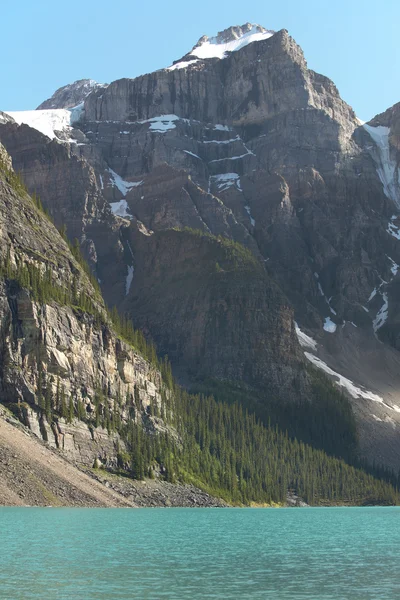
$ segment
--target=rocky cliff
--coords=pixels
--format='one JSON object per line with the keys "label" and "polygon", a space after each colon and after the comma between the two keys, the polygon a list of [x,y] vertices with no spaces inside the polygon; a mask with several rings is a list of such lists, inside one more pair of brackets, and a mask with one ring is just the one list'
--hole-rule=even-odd
{"label": "rocky cliff", "polygon": [[[12,170],[5,151],[1,146],[0,189],[0,258],[1,270],[0,293],[0,396],[2,403],[11,406],[27,426],[52,446],[63,449],[70,458],[91,466],[95,458],[107,464],[117,466],[117,452],[125,447],[117,432],[110,436],[109,421],[121,420],[128,420],[132,413],[146,415],[149,405],[160,404],[162,386],[161,373],[129,345],[116,336],[111,324],[101,297],[61,236],[43,212],[36,208]],[[157,423],[146,417],[147,428],[157,428]],[[97,423],[108,425],[108,431],[93,425],[95,413]]]}
{"label": "rocky cliff", "polygon": [[68,84],[58,89],[52,96],[37,107],[37,110],[58,109],[67,109],[75,107],[84,101],[89,94],[96,89],[106,87],[104,84],[100,84],[91,79],[81,79],[83,80],[78,80],[71,84]]}
{"label": "rocky cliff", "polygon": [[166,353],[186,381],[192,376],[238,381],[253,387],[262,386],[270,395],[288,399],[305,384],[300,348],[295,334],[292,309],[278,288],[269,278],[260,262],[241,246],[222,237],[217,238],[194,230],[167,230],[148,235],[132,235],[130,241],[135,258],[134,284],[122,305],[130,313],[135,324],[149,333],[162,353]]}

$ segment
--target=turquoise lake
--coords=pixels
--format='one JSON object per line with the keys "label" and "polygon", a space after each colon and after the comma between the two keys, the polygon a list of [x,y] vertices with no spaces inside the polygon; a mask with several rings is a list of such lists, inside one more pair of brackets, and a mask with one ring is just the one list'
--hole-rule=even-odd
{"label": "turquoise lake", "polygon": [[72,600],[96,599],[241,599],[390,600],[400,599],[400,508],[384,508],[230,509],[82,509],[0,508],[0,599],[64,599]]}

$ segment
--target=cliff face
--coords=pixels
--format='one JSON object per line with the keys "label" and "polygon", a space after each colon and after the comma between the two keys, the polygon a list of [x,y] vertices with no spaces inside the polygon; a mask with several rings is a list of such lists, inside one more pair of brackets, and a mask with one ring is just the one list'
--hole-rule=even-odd
{"label": "cliff face", "polygon": [[287,301],[275,284],[269,279],[262,266],[249,251],[222,238],[216,238],[190,231],[176,231],[170,230],[147,235],[132,235],[130,242],[135,256],[135,269],[133,277],[135,281],[123,305],[130,313],[136,325],[151,335],[162,353],[167,353],[177,371],[186,382],[194,378],[239,381],[254,388],[261,385],[267,396],[293,400],[299,389],[308,387],[302,364],[301,353],[294,330],[293,312]]}
{"label": "cliff face", "polygon": [[[49,444],[62,449],[72,458],[91,466],[95,457],[115,466],[117,449],[124,446],[116,433],[110,437],[107,431],[78,422],[74,417],[79,404],[83,409],[83,418],[93,416],[97,409],[102,415],[115,412],[118,397],[119,418],[126,419],[133,406],[145,416],[150,403],[160,404],[161,374],[129,346],[118,338],[109,323],[102,300],[73,256],[67,245],[43,213],[36,209],[9,167],[4,149],[0,146],[2,160],[0,175],[0,263],[2,267],[2,278],[0,283],[0,395],[2,403],[13,406],[25,423]],[[58,301],[36,301],[33,291],[28,292],[22,278],[29,276],[25,268],[31,269],[31,284],[35,290],[34,281],[40,281],[44,290],[47,281],[52,280],[52,289],[61,290],[75,287],[96,312],[96,316],[62,301],[62,292]],[[63,399],[71,409],[72,419],[68,425],[65,418],[48,419],[48,409],[60,412],[59,402]],[[96,403],[95,397],[98,389],[104,393],[100,408]],[[49,398],[50,406],[43,410],[41,392]],[[149,428],[157,427],[149,418]]]}
{"label": "cliff face", "polygon": [[114,82],[104,91],[100,90],[88,96],[85,102],[85,118],[89,121],[141,121],[162,115],[175,114],[182,118],[215,124],[227,122],[237,125],[262,124],[267,120],[294,110],[315,109],[322,110],[331,116],[339,110],[343,114],[342,123],[347,129],[349,119],[354,119],[354,112],[339,98],[336,88],[328,79],[307,70],[302,50],[283,29],[268,39],[250,44],[222,60],[216,58],[191,60],[192,56],[188,55],[179,64],[180,68],[169,68],[131,80],[124,79]]}
{"label": "cliff face", "polygon": [[8,122],[2,129],[1,138],[8,151],[12,156],[15,171],[23,174],[24,182],[30,192],[37,195],[50,214],[57,227],[65,229],[69,240],[79,239],[85,257],[99,280],[107,281],[108,285],[105,291],[106,300],[110,302],[111,297],[107,295],[107,291],[115,293],[114,287],[123,294],[123,282],[126,272],[123,247],[120,242],[120,229],[123,222],[113,215],[109,204],[103,195],[99,179],[96,173],[98,166],[96,162],[92,165],[83,157],[76,153],[78,144],[63,144],[54,139],[50,140],[40,132],[26,125],[19,126],[14,122]]}

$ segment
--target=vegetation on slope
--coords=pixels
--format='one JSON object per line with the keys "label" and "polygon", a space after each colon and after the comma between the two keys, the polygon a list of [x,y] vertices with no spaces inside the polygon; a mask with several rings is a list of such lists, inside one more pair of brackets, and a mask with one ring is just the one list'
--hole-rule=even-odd
{"label": "vegetation on slope", "polygon": [[[119,452],[119,466],[134,478],[153,477],[159,473],[169,481],[179,480],[192,482],[234,503],[260,503],[285,502],[287,489],[292,489],[310,504],[331,503],[397,503],[399,498],[396,490],[390,483],[383,481],[290,437],[276,426],[261,423],[236,403],[217,402],[213,398],[188,394],[174,383],[168,359],[159,364],[154,348],[145,346],[143,351],[161,367],[164,383],[160,407],[154,402],[144,415],[141,409],[138,390],[124,398],[119,394],[113,399],[106,390],[96,387],[94,400],[95,410],[93,414],[87,414],[82,402],[74,398],[67,398],[62,382],[58,379],[55,394],[52,380],[39,364],[38,387],[36,397],[39,409],[50,422],[63,417],[69,421],[76,417],[93,427],[101,425],[111,431],[118,431],[128,448],[128,453]],[[8,253],[0,267],[0,276],[8,282],[26,289],[40,305],[53,301],[93,315],[99,326],[108,325],[106,316],[79,291],[79,284],[72,281],[68,290],[60,286],[49,269],[43,270],[21,256],[14,265]],[[142,339],[125,318],[121,320],[114,310],[113,319],[121,335],[138,350]],[[168,426],[162,434],[150,427],[151,419],[159,420]],[[324,391],[321,387],[320,392],[323,398]]]}
{"label": "vegetation on slope", "polygon": [[199,393],[205,395],[213,395],[218,401],[230,404],[237,402],[250,412],[255,414],[265,425],[277,426],[281,431],[287,431],[290,437],[300,440],[333,456],[342,458],[351,462],[355,461],[357,456],[357,433],[355,420],[349,400],[329,379],[316,369],[309,365],[305,364],[310,382],[310,394],[308,398],[296,401],[284,402],[277,400],[266,391],[262,393],[258,390],[250,389],[246,386],[241,386],[236,382],[230,382],[215,380],[205,380],[192,385],[192,393]]}

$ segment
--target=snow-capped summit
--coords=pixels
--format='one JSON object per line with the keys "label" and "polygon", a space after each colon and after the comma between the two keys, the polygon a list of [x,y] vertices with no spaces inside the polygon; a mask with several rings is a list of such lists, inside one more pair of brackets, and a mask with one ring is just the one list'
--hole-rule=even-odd
{"label": "snow-capped summit", "polygon": [[223,59],[227,57],[231,52],[235,52],[248,45],[254,42],[265,40],[273,36],[276,32],[265,28],[257,24],[252,24],[248,22],[241,26],[232,26],[220,32],[215,37],[202,36],[192,50],[181,59],[168,68],[167,70],[177,70],[191,66],[196,64],[203,60],[214,58]]}
{"label": "snow-capped summit", "polygon": [[264,40],[273,36],[275,32],[271,30],[267,30],[263,27],[257,24],[247,23],[241,26],[232,26],[218,33],[217,36],[209,38],[206,36],[202,36],[189,54],[200,59],[213,58],[217,58],[224,59],[227,52],[233,52],[237,51],[251,43]]}
{"label": "snow-capped summit", "polygon": [[57,89],[55,93],[48,99],[38,106],[37,110],[58,109],[68,109],[76,106],[85,100],[85,99],[91,92],[100,87],[104,87],[104,84],[100,84],[91,79],[81,79]]}

